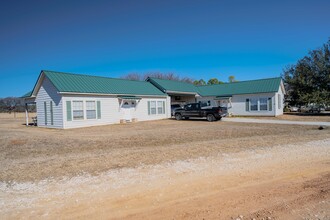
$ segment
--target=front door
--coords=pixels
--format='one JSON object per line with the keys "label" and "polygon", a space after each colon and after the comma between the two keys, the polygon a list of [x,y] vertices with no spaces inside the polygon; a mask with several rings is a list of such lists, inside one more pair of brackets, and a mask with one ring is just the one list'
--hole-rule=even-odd
{"label": "front door", "polygon": [[133,107],[132,106],[130,102],[126,101],[124,101],[123,106],[122,104],[121,110],[123,113],[123,119],[127,121],[131,121],[132,119],[132,111],[131,111]]}

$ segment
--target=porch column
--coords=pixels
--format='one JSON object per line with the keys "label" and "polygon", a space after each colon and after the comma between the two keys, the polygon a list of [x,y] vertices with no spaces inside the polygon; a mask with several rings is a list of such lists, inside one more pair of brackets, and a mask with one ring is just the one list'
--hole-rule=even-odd
{"label": "porch column", "polygon": [[25,103],[25,114],[26,122],[26,126],[30,125],[29,124],[29,120],[28,117],[29,119],[28,114],[28,105],[29,104]]}

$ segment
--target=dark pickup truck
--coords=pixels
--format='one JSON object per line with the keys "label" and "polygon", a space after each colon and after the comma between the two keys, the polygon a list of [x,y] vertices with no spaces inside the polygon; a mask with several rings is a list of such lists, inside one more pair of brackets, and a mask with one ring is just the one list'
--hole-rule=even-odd
{"label": "dark pickup truck", "polygon": [[178,120],[184,119],[188,119],[191,117],[197,117],[201,118],[202,117],[206,117],[207,121],[216,121],[221,119],[223,115],[222,109],[219,107],[201,107],[201,104],[199,103],[192,103],[184,106],[184,108],[180,109],[176,109],[174,113],[175,119]]}

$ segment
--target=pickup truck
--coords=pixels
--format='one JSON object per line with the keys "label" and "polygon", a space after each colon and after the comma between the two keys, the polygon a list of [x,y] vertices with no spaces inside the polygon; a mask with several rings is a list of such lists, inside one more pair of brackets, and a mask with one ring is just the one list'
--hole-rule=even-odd
{"label": "pickup truck", "polygon": [[206,118],[210,122],[220,120],[223,116],[224,115],[221,108],[219,107],[201,107],[200,103],[191,103],[186,105],[181,109],[176,109],[174,113],[175,119],[177,120],[188,119],[191,117]]}

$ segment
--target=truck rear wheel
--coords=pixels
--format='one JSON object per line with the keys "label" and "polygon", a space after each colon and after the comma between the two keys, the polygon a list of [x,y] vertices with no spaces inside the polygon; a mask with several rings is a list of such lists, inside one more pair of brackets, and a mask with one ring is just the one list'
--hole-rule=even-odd
{"label": "truck rear wheel", "polygon": [[208,114],[206,118],[208,119],[206,120],[210,122],[215,121],[215,119],[214,115],[210,114]]}
{"label": "truck rear wheel", "polygon": [[178,113],[176,114],[175,115],[176,120],[181,120],[182,119],[182,115]]}

